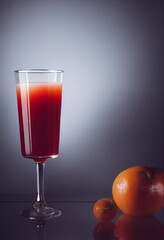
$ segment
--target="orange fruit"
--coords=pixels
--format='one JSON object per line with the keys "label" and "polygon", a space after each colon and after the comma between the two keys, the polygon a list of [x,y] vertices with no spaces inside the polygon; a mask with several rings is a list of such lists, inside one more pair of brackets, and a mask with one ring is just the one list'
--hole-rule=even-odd
{"label": "orange fruit", "polygon": [[129,215],[136,216],[141,216],[150,215],[160,210],[164,205],[164,171],[154,168],[143,166],[136,166],[127,169],[118,174],[115,179],[113,183],[112,190],[113,198],[120,210],[125,213]]}
{"label": "orange fruit", "polygon": [[115,203],[112,199],[108,198],[103,198],[101,199],[94,204],[93,211],[95,218],[99,221],[108,221],[112,219],[116,216],[117,211],[117,207]]}
{"label": "orange fruit", "polygon": [[115,230],[114,235],[119,239],[134,240],[162,240],[164,235],[162,223],[154,216],[153,215],[144,217],[137,217],[131,216],[124,214],[122,214],[118,219],[115,226]]}

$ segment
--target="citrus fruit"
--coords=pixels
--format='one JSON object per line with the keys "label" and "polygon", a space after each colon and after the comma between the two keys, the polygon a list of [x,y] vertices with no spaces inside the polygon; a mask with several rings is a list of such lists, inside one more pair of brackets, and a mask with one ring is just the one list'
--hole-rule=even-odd
{"label": "citrus fruit", "polygon": [[112,219],[116,216],[117,211],[117,207],[115,203],[112,199],[108,198],[103,198],[99,200],[94,204],[93,212],[95,217],[98,221],[108,221]]}
{"label": "citrus fruit", "polygon": [[163,207],[164,203],[164,172],[158,169],[144,166],[136,166],[127,169],[118,174],[115,179],[113,183],[112,190],[113,198],[120,210],[125,213],[129,215],[136,216],[141,216],[150,215],[158,211]]}

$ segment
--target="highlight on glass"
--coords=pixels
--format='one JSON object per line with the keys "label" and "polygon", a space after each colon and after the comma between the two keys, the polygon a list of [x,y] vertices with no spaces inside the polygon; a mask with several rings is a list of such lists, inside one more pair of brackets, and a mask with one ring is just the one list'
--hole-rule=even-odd
{"label": "highlight on glass", "polygon": [[29,70],[15,70],[16,84],[16,91],[18,111],[19,125],[21,146],[21,150],[23,157],[32,159],[36,162],[37,180],[37,194],[36,201],[31,208],[22,211],[21,215],[32,219],[47,218],[52,216],[57,217],[62,214],[60,210],[57,210],[47,206],[44,195],[44,172],[45,162],[50,158],[54,158],[58,157],[59,151],[60,125],[62,94],[62,88],[63,70],[35,69]]}

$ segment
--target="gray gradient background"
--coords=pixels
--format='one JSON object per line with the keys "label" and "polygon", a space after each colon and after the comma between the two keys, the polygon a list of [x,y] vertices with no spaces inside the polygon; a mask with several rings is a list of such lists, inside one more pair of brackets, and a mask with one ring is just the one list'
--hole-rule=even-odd
{"label": "gray gradient background", "polygon": [[0,89],[0,152],[1,156],[0,173],[0,193],[7,194],[30,194],[36,192],[36,177],[35,166],[32,160],[25,159],[21,156],[20,147],[14,76],[13,70],[23,68],[55,68],[64,69],[63,99],[60,150],[60,155],[58,159],[48,161],[46,165],[46,175],[45,183],[47,198],[57,200],[94,200],[100,197],[110,196],[112,183],[116,175],[125,168],[140,164],[158,167],[164,169],[163,126],[164,121],[163,90],[164,30],[163,26],[164,20],[164,6],[163,1],[118,0],[108,1],[101,0],[97,1],[49,0],[7,1],[1,0],[0,5]]}

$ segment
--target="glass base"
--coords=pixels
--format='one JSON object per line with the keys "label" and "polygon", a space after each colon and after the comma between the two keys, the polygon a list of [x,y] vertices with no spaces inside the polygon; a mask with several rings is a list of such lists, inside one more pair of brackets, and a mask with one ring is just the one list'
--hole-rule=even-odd
{"label": "glass base", "polygon": [[21,216],[31,219],[43,219],[55,217],[58,217],[62,215],[62,212],[59,210],[57,210],[47,206],[48,205],[41,205],[37,203],[35,203],[31,208],[23,210],[20,214]]}

